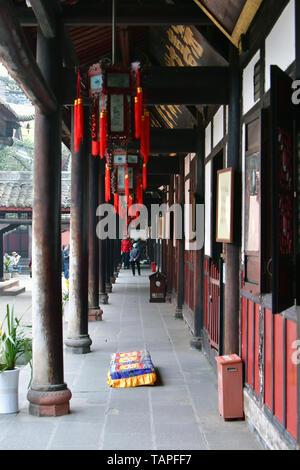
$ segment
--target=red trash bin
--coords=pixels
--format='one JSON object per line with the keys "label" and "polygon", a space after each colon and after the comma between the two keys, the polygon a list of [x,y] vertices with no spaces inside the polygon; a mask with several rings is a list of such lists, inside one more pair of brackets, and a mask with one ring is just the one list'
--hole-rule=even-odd
{"label": "red trash bin", "polygon": [[221,416],[225,419],[231,419],[244,418],[243,405],[243,377],[242,360],[236,353],[231,355],[227,355],[216,357],[218,377],[218,406]]}

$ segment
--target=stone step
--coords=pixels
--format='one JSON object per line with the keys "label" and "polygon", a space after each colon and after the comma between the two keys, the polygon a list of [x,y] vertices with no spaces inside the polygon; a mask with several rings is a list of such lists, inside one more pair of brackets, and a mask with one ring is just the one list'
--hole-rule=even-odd
{"label": "stone step", "polygon": [[20,294],[24,292],[25,292],[25,287],[15,286],[6,289],[2,291],[1,296],[15,296]]}
{"label": "stone step", "polygon": [[15,278],[11,278],[11,279],[3,281],[0,282],[0,295],[2,295],[4,291],[10,288],[19,286],[19,279]]}

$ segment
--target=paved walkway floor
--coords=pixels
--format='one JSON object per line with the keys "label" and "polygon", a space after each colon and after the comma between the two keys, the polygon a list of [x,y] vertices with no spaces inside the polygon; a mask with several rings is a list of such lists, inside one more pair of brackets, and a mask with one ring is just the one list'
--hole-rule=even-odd
{"label": "paved walkway floor", "polygon": [[[216,376],[202,353],[190,348],[190,334],[183,321],[174,319],[174,305],[149,303],[149,271],[143,270],[141,276],[132,277],[131,272],[122,270],[109,298],[109,305],[104,306],[103,322],[89,323],[89,333],[92,340],[91,354],[74,355],[66,351],[64,357],[65,381],[72,393],[69,415],[56,418],[40,418],[29,415],[26,397],[29,367],[23,368],[20,375],[20,412],[13,415],[0,415],[0,450],[13,449],[52,450],[56,449],[73,450],[195,450],[240,450],[255,450],[262,449],[255,436],[248,428],[245,422],[224,422],[217,410],[217,385]],[[153,386],[124,389],[110,388],[106,383],[111,353],[148,348],[160,380]],[[5,299],[1,299],[1,308]]]}

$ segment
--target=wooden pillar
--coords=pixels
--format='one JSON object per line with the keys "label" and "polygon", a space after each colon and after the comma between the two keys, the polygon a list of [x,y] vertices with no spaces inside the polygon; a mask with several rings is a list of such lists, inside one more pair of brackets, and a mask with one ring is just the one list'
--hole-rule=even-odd
{"label": "wooden pillar", "polygon": [[[69,300],[69,310],[68,333],[65,343],[69,351],[76,354],[82,354],[90,352],[90,346],[92,342],[88,333],[88,229],[88,216],[87,207],[88,199],[87,194],[88,175],[89,143],[89,115],[88,108],[84,106],[84,131],[83,142],[80,147],[79,151],[75,154],[73,149],[72,155],[71,178],[71,205],[70,228],[70,277]],[[74,131],[73,128],[74,122],[72,122],[72,136]]]}
{"label": "wooden pillar", "polygon": [[[184,292],[184,284],[185,280],[184,275],[184,246],[185,242],[184,235],[184,230],[182,230],[182,235],[181,239],[177,240],[177,263],[176,267],[177,273],[177,282],[176,303],[175,318],[183,319]],[[182,212],[182,227],[184,227],[184,159],[180,157],[180,169],[178,189],[178,202],[181,206]]]}
{"label": "wooden pillar", "polygon": [[111,252],[110,244],[111,246],[111,241],[108,237],[106,240],[104,240],[106,255],[106,291],[107,293],[111,293],[112,292],[111,273],[111,257],[110,250]]}
{"label": "wooden pillar", "polygon": [[110,239],[110,244],[109,242],[110,250],[110,271],[110,280],[111,284],[114,284],[116,279],[115,278],[114,272],[115,262],[115,256],[114,249],[115,241],[114,239]]}
{"label": "wooden pillar", "polygon": [[98,196],[99,186],[98,181],[99,159],[89,155],[88,163],[89,161],[89,188],[88,186],[89,197],[88,210],[89,214],[88,233],[88,306],[89,304],[88,317],[89,321],[95,321],[102,320],[102,316],[103,312],[99,305],[99,245],[96,230],[96,225],[97,221],[96,212],[98,204]]}
{"label": "wooden pillar", "polygon": [[240,71],[238,51],[232,48],[231,51],[230,74],[230,94],[229,113],[228,136],[228,152],[227,167],[233,167],[235,176],[234,181],[234,189],[233,244],[225,244],[226,270],[226,282],[224,290],[224,347],[223,352],[226,354],[239,353],[239,288],[240,278],[239,274],[240,264],[240,248],[241,226],[241,180],[240,157],[241,107],[241,75]]}
{"label": "wooden pillar", "polygon": [[[61,277],[61,108],[59,105],[57,110],[47,115],[43,114],[36,106],[35,111],[35,152],[33,178],[34,189],[33,212],[33,258],[32,321],[33,351],[33,380],[27,396],[29,403],[29,413],[38,416],[57,416],[69,413],[69,402],[72,394],[64,382],[63,367],[62,301]],[[46,40],[38,29],[37,38],[37,61],[43,75],[54,93],[59,97],[61,65],[60,50],[60,44],[58,38]]]}
{"label": "wooden pillar", "polygon": [[[99,241],[99,300],[100,304],[108,304],[108,295],[106,291],[106,266],[107,250],[107,246],[106,241],[100,238]],[[99,205],[104,204],[105,202],[105,182],[104,169],[104,165],[100,161],[99,176],[98,174],[99,194]]]}
{"label": "wooden pillar", "polygon": [[[194,316],[194,328],[193,337],[191,341],[191,347],[198,349],[202,349],[202,332],[203,326],[204,304],[204,244],[200,249],[196,251],[196,262],[194,268],[194,303],[195,307]],[[205,129],[201,122],[200,125],[197,141],[197,156],[196,154],[197,162],[197,184],[195,194],[195,203],[204,205],[205,201],[204,184],[204,170],[205,148]],[[204,227],[202,227],[202,228],[204,232]]]}

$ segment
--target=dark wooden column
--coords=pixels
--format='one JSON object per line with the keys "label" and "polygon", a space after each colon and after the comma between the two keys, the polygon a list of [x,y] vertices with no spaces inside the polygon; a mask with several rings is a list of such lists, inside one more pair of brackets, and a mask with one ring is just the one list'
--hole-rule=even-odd
{"label": "dark wooden column", "polygon": [[99,186],[98,181],[99,159],[89,155],[89,188],[88,186],[89,197],[88,210],[89,214],[88,237],[88,306],[89,304],[88,317],[89,321],[95,321],[102,320],[102,316],[103,312],[99,305],[99,245],[96,230],[97,219],[96,214],[98,203],[98,198]]}
{"label": "dark wooden column", "polygon": [[[190,344],[194,349],[201,349],[202,345],[203,314],[204,310],[204,243],[203,247],[196,251],[196,262],[194,268],[195,272],[194,281],[194,299],[195,297],[194,328],[193,337]],[[205,148],[205,130],[203,124],[199,123],[200,128],[199,129],[197,143],[198,150],[196,155],[197,161],[197,185],[195,195],[195,203],[204,205],[205,200],[204,185],[204,170]]]}
{"label": "dark wooden column", "polygon": [[[88,213],[87,209],[88,197],[87,187],[88,183],[88,160],[90,156],[89,123],[89,112],[88,107],[84,106],[84,133],[83,142],[80,146],[79,151],[75,154],[73,149],[72,155],[71,178],[71,206],[70,229],[71,236],[70,251],[70,279],[69,310],[68,333],[65,343],[69,351],[78,354],[82,354],[90,352],[91,340],[88,333]],[[73,121],[72,123],[72,136],[73,134]]]}
{"label": "dark wooden column", "polygon": [[[33,179],[34,189],[33,212],[33,256],[32,277],[33,282],[32,297],[33,372],[33,380],[27,396],[29,403],[29,413],[38,416],[57,416],[67,414],[69,410],[69,402],[72,394],[64,382],[63,365],[62,303],[61,280],[61,133],[61,109],[59,105],[55,111],[46,115],[36,107],[35,112],[35,153]],[[59,100],[59,95],[61,71],[61,59],[59,53],[61,46],[58,37],[46,40],[38,29],[37,38],[37,62],[45,79]]]}
{"label": "dark wooden column", "polygon": [[[107,246],[106,241],[99,238],[99,300],[100,304],[108,304],[108,295],[106,291],[106,266],[107,250]],[[105,202],[105,182],[104,169],[104,165],[100,161],[99,176],[98,174],[99,194],[99,205],[104,204]]]}
{"label": "dark wooden column", "polygon": [[111,293],[112,292],[111,273],[111,241],[108,237],[106,240],[104,240],[106,255],[106,291],[107,293]]}
{"label": "dark wooden column", "polygon": [[[184,247],[185,243],[184,234],[184,230],[182,230],[182,235],[181,239],[177,240],[177,263],[176,267],[177,273],[177,282],[176,303],[175,318],[183,319],[184,292],[184,281],[185,283],[184,274]],[[179,182],[177,191],[178,197],[178,202],[181,206],[182,212],[182,227],[184,227],[184,160],[183,156],[180,160],[180,165]]]}
{"label": "dark wooden column", "polygon": [[228,152],[227,167],[233,167],[235,175],[234,184],[234,189],[233,244],[225,244],[226,268],[226,282],[224,290],[224,345],[223,354],[239,353],[239,280],[240,258],[241,218],[241,178],[240,157],[241,107],[241,77],[238,53],[232,46],[231,54],[230,73],[230,93],[228,135]]}
{"label": "dark wooden column", "polygon": [[115,253],[114,251],[115,241],[114,239],[110,239],[110,244],[109,242],[110,250],[109,252],[110,256],[110,260],[109,258],[110,264],[109,262],[110,270],[110,280],[111,284],[114,284],[116,279],[115,278],[114,272],[115,266]]}

